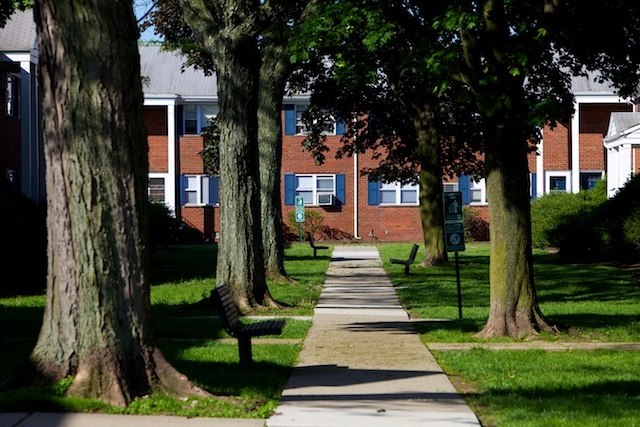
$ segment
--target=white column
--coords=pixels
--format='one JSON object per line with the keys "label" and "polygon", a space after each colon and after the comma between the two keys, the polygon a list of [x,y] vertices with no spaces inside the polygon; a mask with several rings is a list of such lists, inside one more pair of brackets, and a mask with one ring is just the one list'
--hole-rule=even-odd
{"label": "white column", "polygon": [[167,129],[168,175],[165,181],[165,199],[169,208],[175,213],[178,204],[177,184],[179,180],[179,172],[177,169],[177,150],[176,119],[176,103],[172,103],[167,106]]}
{"label": "white column", "polygon": [[571,120],[571,182],[568,183],[568,191],[575,193],[579,192],[580,155],[579,143],[580,127],[580,102],[575,101],[574,104],[575,112]]}
{"label": "white column", "polygon": [[542,133],[542,137],[537,147],[536,166],[536,197],[542,197],[545,193],[545,181],[544,158],[544,133]]}

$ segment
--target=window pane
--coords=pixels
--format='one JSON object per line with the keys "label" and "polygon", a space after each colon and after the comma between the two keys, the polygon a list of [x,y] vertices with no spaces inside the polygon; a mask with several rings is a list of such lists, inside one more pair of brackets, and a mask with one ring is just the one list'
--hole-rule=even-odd
{"label": "window pane", "polygon": [[185,193],[186,199],[186,203],[189,204],[197,204],[197,192],[195,191],[186,191]]}
{"label": "window pane", "polygon": [[580,173],[580,189],[584,190],[588,190],[594,187],[601,178],[602,174],[598,172],[592,173],[586,172],[588,173]]}
{"label": "window pane", "polygon": [[297,176],[296,178],[297,184],[296,182],[296,187],[299,189],[313,189],[313,177],[309,176]]}
{"label": "window pane", "polygon": [[150,178],[149,180],[148,197],[149,201],[153,201],[164,202],[165,197],[164,194],[164,178]]}
{"label": "window pane", "polygon": [[387,204],[396,204],[396,191],[394,190],[381,190],[380,193],[380,203]]}
{"label": "window pane", "polygon": [[417,203],[417,191],[413,189],[408,189],[410,190],[402,190],[401,193],[401,203],[404,204],[413,204]]}
{"label": "window pane", "polygon": [[481,203],[483,202],[482,197],[482,193],[481,189],[471,189],[470,191],[470,195],[471,199],[470,202],[475,203]]}
{"label": "window pane", "polygon": [[185,134],[197,134],[198,131],[197,126],[197,106],[193,105],[184,105],[184,119],[185,117],[184,124],[185,128],[184,130]]}
{"label": "window pane", "polygon": [[307,205],[312,205],[314,204],[313,195],[313,191],[296,191],[296,196],[302,196],[304,200],[304,204]]}
{"label": "window pane", "polygon": [[333,177],[318,177],[317,182],[317,190],[319,191],[328,192],[332,192],[333,190]]}
{"label": "window pane", "polygon": [[185,190],[196,190],[197,188],[198,177],[196,176],[186,176],[185,179]]}
{"label": "window pane", "polygon": [[564,177],[550,177],[550,190],[555,191],[565,191],[566,189],[566,178]]}

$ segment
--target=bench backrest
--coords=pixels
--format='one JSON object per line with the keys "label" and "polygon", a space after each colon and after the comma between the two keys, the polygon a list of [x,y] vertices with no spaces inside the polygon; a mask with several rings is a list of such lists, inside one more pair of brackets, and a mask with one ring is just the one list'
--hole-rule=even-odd
{"label": "bench backrest", "polygon": [[413,263],[415,260],[416,255],[419,248],[419,246],[418,245],[414,243],[411,250],[409,258],[410,263]]}
{"label": "bench backrest", "polygon": [[226,331],[233,336],[241,327],[240,317],[232,294],[228,284],[221,284],[212,290],[212,296],[221,320]]}
{"label": "bench backrest", "polygon": [[315,247],[314,241],[311,232],[307,232],[309,240],[309,242],[311,247]]}

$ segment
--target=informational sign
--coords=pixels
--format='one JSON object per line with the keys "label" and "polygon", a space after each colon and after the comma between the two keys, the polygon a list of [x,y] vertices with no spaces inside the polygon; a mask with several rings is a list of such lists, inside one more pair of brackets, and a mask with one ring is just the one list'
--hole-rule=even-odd
{"label": "informational sign", "polygon": [[295,205],[296,209],[295,214],[295,218],[296,222],[301,223],[305,221],[304,200],[305,199],[301,196],[296,196],[295,199]]}
{"label": "informational sign", "polygon": [[444,218],[445,222],[455,222],[463,220],[463,216],[462,193],[460,192],[444,192],[443,195],[443,200]]}
{"label": "informational sign", "polygon": [[461,222],[456,222],[452,223],[445,223],[445,239],[446,247],[448,252],[457,252],[465,250],[465,245],[464,224]]}

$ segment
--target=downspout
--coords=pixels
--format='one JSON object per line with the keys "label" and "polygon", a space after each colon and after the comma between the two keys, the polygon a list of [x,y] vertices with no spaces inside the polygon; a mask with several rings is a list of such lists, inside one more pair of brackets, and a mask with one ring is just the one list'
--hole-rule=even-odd
{"label": "downspout", "polygon": [[354,154],[354,213],[354,239],[360,240],[362,238],[358,234],[358,175],[358,155],[357,150]]}

